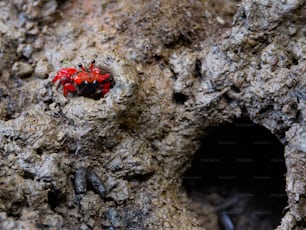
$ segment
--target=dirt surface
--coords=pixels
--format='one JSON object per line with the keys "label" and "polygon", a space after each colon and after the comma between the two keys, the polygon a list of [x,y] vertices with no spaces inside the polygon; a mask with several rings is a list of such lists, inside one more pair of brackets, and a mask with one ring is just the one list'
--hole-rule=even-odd
{"label": "dirt surface", "polygon": [[[208,225],[218,222],[215,213],[207,210],[209,222],[199,221],[182,184],[183,176],[208,129],[230,122],[239,117],[246,117],[255,123],[266,128],[285,145],[286,183],[288,205],[278,229],[304,229],[306,220],[306,173],[305,169],[306,139],[305,133],[306,101],[305,81],[306,61],[306,28],[305,24],[306,6],[304,0],[284,1],[205,1],[201,0],[165,1],[106,1],[6,0],[0,2],[0,167],[0,229],[209,229]],[[76,67],[81,62],[87,67],[94,58],[98,67],[110,71],[115,81],[114,87],[100,100],[74,95],[63,96],[63,90],[50,83],[58,70],[64,67]]]}

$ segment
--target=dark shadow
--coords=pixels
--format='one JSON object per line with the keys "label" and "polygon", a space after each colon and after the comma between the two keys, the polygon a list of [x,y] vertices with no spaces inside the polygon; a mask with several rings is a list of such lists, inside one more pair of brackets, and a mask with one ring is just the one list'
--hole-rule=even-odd
{"label": "dark shadow", "polygon": [[[192,201],[190,207],[195,212],[200,216],[211,215],[218,219],[218,225],[213,229],[230,229],[233,227],[236,229],[262,229],[260,230],[273,229],[279,225],[282,217],[282,211],[285,207],[287,202],[287,197],[285,191],[285,175],[286,169],[284,159],[284,147],[275,136],[262,126],[258,126],[246,119],[240,119],[231,124],[213,128],[210,131],[203,139],[200,148],[195,155],[190,167],[184,175],[183,185],[189,197]],[[204,210],[213,210],[208,214],[198,213],[202,205]],[[207,223],[206,218],[201,224],[208,229],[211,223]],[[226,222],[231,222],[233,226],[224,226]]]}
{"label": "dark shadow", "polygon": [[55,210],[59,205],[65,201],[65,197],[64,194],[61,193],[60,190],[54,190],[56,189],[49,191],[48,194],[48,203],[50,207],[51,210],[55,211]]}

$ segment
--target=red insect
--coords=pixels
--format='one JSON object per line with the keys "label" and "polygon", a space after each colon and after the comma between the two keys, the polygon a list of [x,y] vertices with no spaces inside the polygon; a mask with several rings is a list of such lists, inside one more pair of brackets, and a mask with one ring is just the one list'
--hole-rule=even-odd
{"label": "red insect", "polygon": [[113,85],[113,80],[110,73],[101,74],[99,68],[94,68],[95,60],[93,60],[90,65],[89,70],[86,70],[81,63],[77,66],[81,69],[79,70],[72,68],[63,68],[58,71],[57,74],[52,81],[52,83],[59,81],[58,88],[61,84],[63,88],[63,95],[66,97],[70,91],[70,93],[76,93],[79,95],[90,97],[97,99],[101,98],[108,93],[110,89]]}

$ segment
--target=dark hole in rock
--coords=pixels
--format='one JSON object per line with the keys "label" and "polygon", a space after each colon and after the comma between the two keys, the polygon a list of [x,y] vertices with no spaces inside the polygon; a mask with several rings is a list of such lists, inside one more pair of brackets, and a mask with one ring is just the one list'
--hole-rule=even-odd
{"label": "dark hole in rock", "polygon": [[178,104],[184,104],[186,100],[187,101],[188,100],[188,96],[182,93],[174,92],[172,98],[173,96],[173,102],[174,102]]}
{"label": "dark hole in rock", "polygon": [[189,206],[190,210],[195,213],[200,224],[207,229],[221,230],[226,229],[233,229],[264,230],[273,229],[280,224],[283,210],[287,204],[287,196],[285,192],[285,175],[286,169],[284,159],[284,147],[275,136],[271,134],[268,130],[261,126],[256,125],[247,119],[239,119],[235,123],[212,128],[209,132],[203,139],[200,148],[195,155],[190,167],[184,175],[183,185],[191,202]]}
{"label": "dark hole in rock", "polygon": [[201,68],[202,70],[202,65],[201,60],[197,59],[196,58],[195,64],[194,75],[196,78],[200,78],[202,77]]}
{"label": "dark hole in rock", "polygon": [[109,82],[110,86],[109,90],[111,90],[115,84],[113,77],[111,77],[107,80],[104,81],[106,82],[101,83],[95,82],[97,83],[84,83],[86,82],[81,83],[78,87],[79,93],[77,93],[81,96],[92,98],[95,100],[99,100],[105,93],[104,90],[105,90],[104,88]]}
{"label": "dark hole in rock", "polygon": [[37,148],[36,151],[36,152],[38,155],[42,155],[44,152],[45,151],[41,148]]}
{"label": "dark hole in rock", "polygon": [[299,61],[298,63],[298,58],[294,57],[292,57],[292,62],[294,65],[298,65]]}
{"label": "dark hole in rock", "polygon": [[17,218],[21,217],[22,211],[22,210],[24,207],[28,207],[28,204],[26,200],[18,200],[16,201],[15,201],[11,203],[11,207],[9,208],[8,213],[7,211],[8,216],[16,217]]}
{"label": "dark hole in rock", "polygon": [[55,211],[55,208],[59,206],[64,200],[64,195],[58,190],[52,190],[48,192],[48,203],[51,209],[51,210]]}
{"label": "dark hole in rock", "polygon": [[233,85],[232,87],[231,85],[231,89],[236,93],[240,93],[241,92],[239,88]]}
{"label": "dark hole in rock", "polygon": [[35,179],[35,174],[33,172],[24,170],[23,173],[23,175],[22,175],[24,179],[28,179],[33,180]]}

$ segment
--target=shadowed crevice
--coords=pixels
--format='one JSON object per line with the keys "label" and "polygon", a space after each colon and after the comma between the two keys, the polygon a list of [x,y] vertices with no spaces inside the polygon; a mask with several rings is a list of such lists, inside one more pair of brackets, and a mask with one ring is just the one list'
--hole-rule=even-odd
{"label": "shadowed crevice", "polygon": [[[192,201],[191,209],[198,207],[194,210],[199,216],[214,215],[219,221],[220,225],[220,229],[228,229],[222,227],[226,218],[230,220],[235,228],[240,229],[273,229],[280,223],[283,208],[285,208],[287,200],[287,196],[285,192],[285,175],[286,169],[284,159],[284,146],[266,129],[253,123],[246,119],[240,119],[231,124],[213,128],[209,132],[202,140],[201,146],[195,155],[190,167],[185,174],[183,184],[189,197]],[[205,209],[212,209],[214,214],[204,214],[199,213],[199,206]],[[199,220],[205,228],[209,223]]]}

